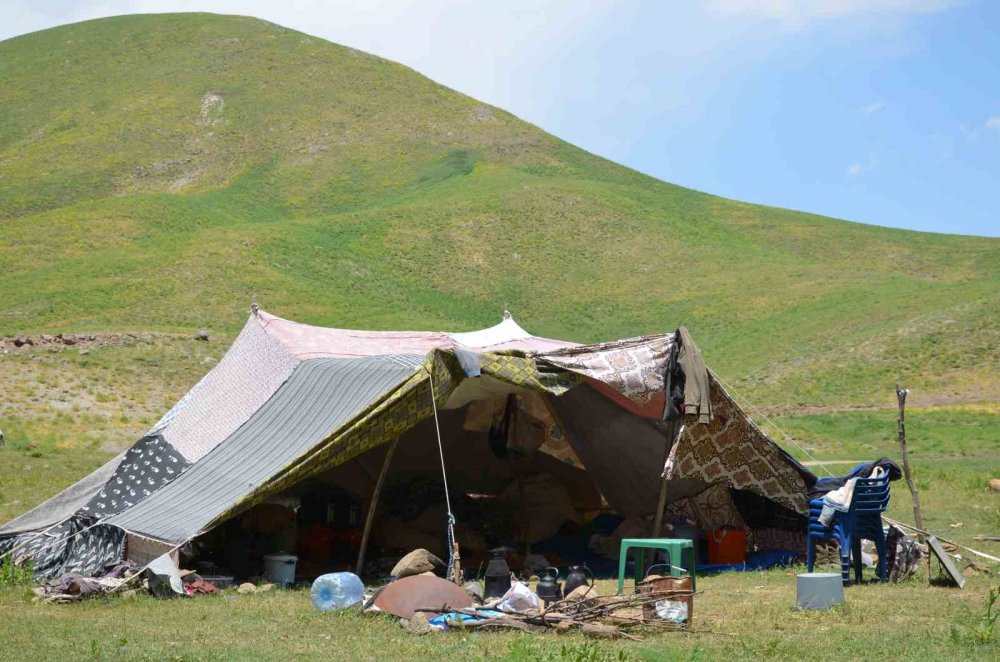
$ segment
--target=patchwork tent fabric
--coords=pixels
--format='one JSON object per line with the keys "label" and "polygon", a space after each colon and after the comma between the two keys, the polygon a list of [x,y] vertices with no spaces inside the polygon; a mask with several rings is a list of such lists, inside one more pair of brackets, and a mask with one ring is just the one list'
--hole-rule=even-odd
{"label": "patchwork tent fabric", "polygon": [[645,405],[663,392],[665,371],[674,339],[673,334],[634,338],[593,345],[556,350],[545,354],[545,360],[552,364],[580,374],[607,385],[638,405]]}
{"label": "patchwork tent fabric", "polygon": [[132,507],[170,482],[187,468],[190,463],[159,435],[144,437],[125,453],[124,457],[109,479],[81,509],[82,513],[97,520],[103,519]]}
{"label": "patchwork tent fabric", "polygon": [[[255,309],[235,342],[218,364],[128,451],[46,503],[0,528],[0,553],[10,551],[18,562],[32,562],[38,580],[69,572],[93,573],[126,557],[139,563],[184,544],[248,509],[399,438],[440,411],[458,410],[452,420],[468,420],[465,408],[480,401],[504,402],[509,396],[538,422],[540,449],[553,462],[586,473],[613,509],[626,516],[644,519],[653,513],[669,444],[662,421],[664,378],[676,333],[587,345],[531,336],[508,315],[494,327],[466,333],[353,331],[304,325]],[[730,489],[737,512],[728,511],[731,521],[745,520],[749,529],[787,531],[805,511],[807,473],[757,429],[715,380],[710,380],[713,416],[707,425],[689,417],[670,454],[668,496],[673,503],[718,485]],[[709,512],[717,521],[719,498],[690,501],[693,517]]]}
{"label": "patchwork tent fabric", "polygon": [[266,402],[287,379],[300,361],[288,352],[282,344],[267,333],[257,319],[251,317],[230,349],[220,361],[179,405],[157,431],[190,461],[196,462],[229,436]]}
{"label": "patchwork tent fabric", "polygon": [[58,524],[70,517],[90,500],[106,485],[125,455],[122,453],[91,473],[48,500],[4,525],[0,529],[0,552],[5,549],[4,545],[10,542],[12,536],[19,534],[43,530],[50,526]]}
{"label": "patchwork tent fabric", "polygon": [[715,414],[708,424],[698,424],[696,415],[687,415],[683,431],[671,452],[668,462],[668,477],[696,478],[709,483],[723,482],[731,487],[746,490],[766,497],[803,516],[808,514],[808,504],[804,488],[806,471],[791,459],[776,445],[744,414],[713,376],[710,380],[711,405]]}

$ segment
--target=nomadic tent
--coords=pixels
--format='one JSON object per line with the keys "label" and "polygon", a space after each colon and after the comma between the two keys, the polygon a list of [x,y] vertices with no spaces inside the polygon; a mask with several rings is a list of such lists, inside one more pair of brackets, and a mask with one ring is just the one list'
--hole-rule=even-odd
{"label": "nomadic tent", "polygon": [[[609,509],[646,526],[657,508],[662,476],[666,477],[668,507],[708,530],[730,525],[745,528],[755,549],[802,549],[807,509],[806,492],[815,478],[763,434],[706,369],[687,331],[585,345],[531,336],[506,313],[497,326],[466,333],[356,331],[316,327],[279,318],[255,307],[238,337],[220,361],[131,448],[46,502],[0,528],[0,551],[32,564],[38,580],[73,572],[91,574],[125,558],[142,564],[204,535],[253,508],[322,481],[340,486],[367,502],[389,446],[400,448],[391,468],[405,477],[424,468],[441,474],[441,450],[452,495],[500,491],[518,477],[518,463],[504,461],[505,445],[525,445],[522,454],[556,480],[579,510]],[[679,408],[679,422],[665,424],[665,388],[672,355],[679,357],[670,401]],[[497,453],[497,430],[505,426],[504,437]]]}

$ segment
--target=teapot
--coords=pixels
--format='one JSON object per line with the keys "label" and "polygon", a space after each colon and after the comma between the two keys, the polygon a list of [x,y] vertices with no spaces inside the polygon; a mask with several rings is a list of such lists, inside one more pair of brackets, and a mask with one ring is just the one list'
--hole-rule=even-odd
{"label": "teapot", "polygon": [[539,598],[547,602],[556,602],[562,599],[563,596],[561,584],[557,581],[559,572],[556,567],[550,567],[541,573],[536,588],[536,592]]}
{"label": "teapot", "polygon": [[593,574],[585,564],[581,566],[570,566],[568,575],[565,581],[564,589],[565,595],[569,595],[572,591],[581,586],[588,586],[593,587],[594,583]]}

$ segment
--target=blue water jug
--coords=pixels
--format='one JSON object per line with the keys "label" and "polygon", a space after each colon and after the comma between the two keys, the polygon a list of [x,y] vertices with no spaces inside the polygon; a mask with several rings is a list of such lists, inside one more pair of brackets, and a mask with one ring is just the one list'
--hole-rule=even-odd
{"label": "blue water jug", "polygon": [[311,597],[314,607],[320,612],[326,612],[344,609],[362,601],[364,594],[364,585],[357,575],[347,572],[339,572],[322,575],[315,580],[311,589]]}

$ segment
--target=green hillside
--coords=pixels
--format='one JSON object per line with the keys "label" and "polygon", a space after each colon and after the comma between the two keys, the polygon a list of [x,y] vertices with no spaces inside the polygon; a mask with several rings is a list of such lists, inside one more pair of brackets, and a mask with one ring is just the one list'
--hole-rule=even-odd
{"label": "green hillside", "polygon": [[190,330],[203,325],[230,334],[239,327],[253,295],[276,314],[324,325],[373,328],[467,329],[494,323],[506,306],[534,333],[586,341],[689,326],[719,373],[759,402],[772,405],[828,405],[882,402],[896,377],[915,387],[917,404],[1000,399],[1000,240],[926,234],[880,228],[727,200],[658,181],[587,153],[506,113],[434,83],[404,66],[255,19],[201,14],[118,17],[65,26],[0,42],[0,334],[112,330]]}

